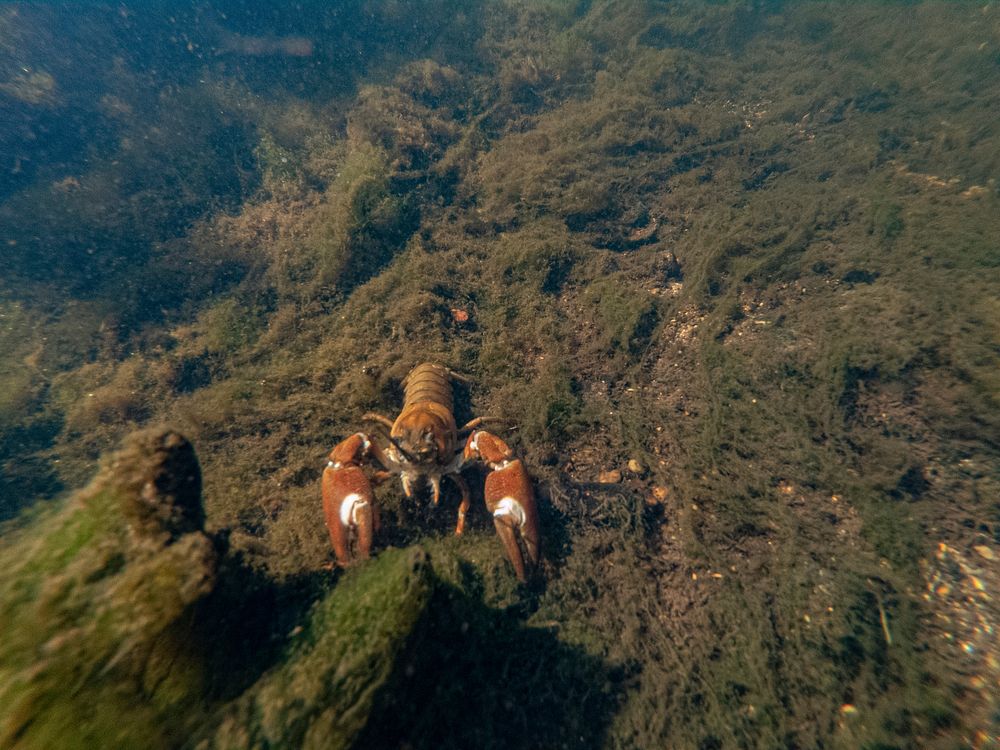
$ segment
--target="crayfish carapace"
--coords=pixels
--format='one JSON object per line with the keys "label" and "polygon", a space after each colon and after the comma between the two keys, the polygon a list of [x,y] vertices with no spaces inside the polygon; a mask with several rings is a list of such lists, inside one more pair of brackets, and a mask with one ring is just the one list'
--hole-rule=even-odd
{"label": "crayfish carapace", "polygon": [[458,429],[453,413],[452,381],[460,377],[444,366],[426,363],[414,367],[404,380],[404,407],[395,420],[369,412],[362,418],[387,428],[386,444],[383,448],[372,435],[362,432],[351,435],[332,449],[322,480],[322,497],[327,526],[338,563],[344,567],[357,558],[368,558],[379,522],[371,481],[363,469],[372,466],[377,480],[398,474],[407,498],[411,498],[416,482],[426,479],[432,485],[434,505],[438,505],[442,477],[450,477],[462,492],[455,534],[463,534],[471,494],[460,473],[471,461],[479,460],[490,469],[484,488],[485,503],[519,580],[526,581],[527,567],[537,564],[539,557],[539,521],[531,481],[524,466],[502,439],[478,427],[486,421],[479,416]]}

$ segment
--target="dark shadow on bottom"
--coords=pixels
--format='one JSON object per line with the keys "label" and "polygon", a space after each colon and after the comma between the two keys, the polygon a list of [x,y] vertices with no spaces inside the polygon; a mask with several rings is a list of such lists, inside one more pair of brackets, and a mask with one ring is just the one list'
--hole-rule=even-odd
{"label": "dark shadow on bottom", "polygon": [[444,749],[449,748],[597,748],[603,746],[608,726],[621,700],[623,674],[581,650],[560,642],[550,630],[526,627],[515,614],[488,608],[478,599],[450,585],[441,585],[398,662],[395,671],[377,698],[367,726],[354,743],[354,748],[395,747]]}
{"label": "dark shadow on bottom", "polygon": [[213,700],[230,700],[244,691],[284,655],[290,631],[303,622],[310,607],[329,588],[330,574],[321,572],[277,582],[244,563],[238,556],[225,556],[221,562],[217,586],[196,608],[191,643],[201,644],[208,680],[206,695]]}

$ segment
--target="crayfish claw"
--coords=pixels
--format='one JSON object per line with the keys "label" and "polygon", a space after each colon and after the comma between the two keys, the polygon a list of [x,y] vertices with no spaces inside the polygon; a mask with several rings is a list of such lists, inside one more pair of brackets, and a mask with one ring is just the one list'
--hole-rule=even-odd
{"label": "crayfish claw", "polygon": [[375,522],[374,495],[371,484],[360,466],[367,457],[371,443],[364,433],[356,433],[338,444],[331,452],[329,462],[322,475],[322,497],[325,520],[338,565],[345,567],[351,564],[355,558],[367,559],[370,553]]}
{"label": "crayfish claw", "polygon": [[484,495],[487,507],[494,519],[495,527],[518,579],[523,582],[526,578],[525,552],[531,566],[539,562],[539,528],[538,515],[531,480],[521,460],[514,457],[513,451],[503,440],[486,431],[474,431],[468,438],[464,451],[465,460],[481,458],[492,470],[486,478]]}
{"label": "crayfish claw", "polygon": [[524,560],[518,542],[515,522],[509,517],[502,517],[494,516],[494,526],[503,545],[508,558],[514,567],[517,579],[522,582],[526,581],[526,573]]}

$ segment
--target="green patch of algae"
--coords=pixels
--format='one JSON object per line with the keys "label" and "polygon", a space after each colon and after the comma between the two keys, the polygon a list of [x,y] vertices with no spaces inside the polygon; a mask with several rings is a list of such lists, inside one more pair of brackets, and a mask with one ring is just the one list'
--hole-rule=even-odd
{"label": "green patch of algae", "polygon": [[263,743],[277,747],[348,748],[369,721],[376,695],[390,675],[410,633],[428,605],[435,584],[426,553],[417,548],[386,552],[370,565],[350,571],[341,578],[335,591],[316,604],[281,665],[262,678],[225,716],[208,746],[222,748],[241,748]]}

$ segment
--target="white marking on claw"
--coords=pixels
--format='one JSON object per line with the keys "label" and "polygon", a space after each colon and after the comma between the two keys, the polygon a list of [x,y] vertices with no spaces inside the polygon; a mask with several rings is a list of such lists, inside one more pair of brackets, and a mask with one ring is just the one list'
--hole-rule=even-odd
{"label": "white marking on claw", "polygon": [[357,525],[359,518],[359,514],[363,508],[367,507],[368,503],[362,496],[356,493],[351,493],[344,498],[340,506],[340,520],[345,527],[353,527]]}
{"label": "white marking on claw", "polygon": [[499,502],[493,513],[494,518],[498,518],[506,516],[514,517],[520,529],[524,527],[526,520],[526,515],[523,507],[514,497],[504,497]]}

